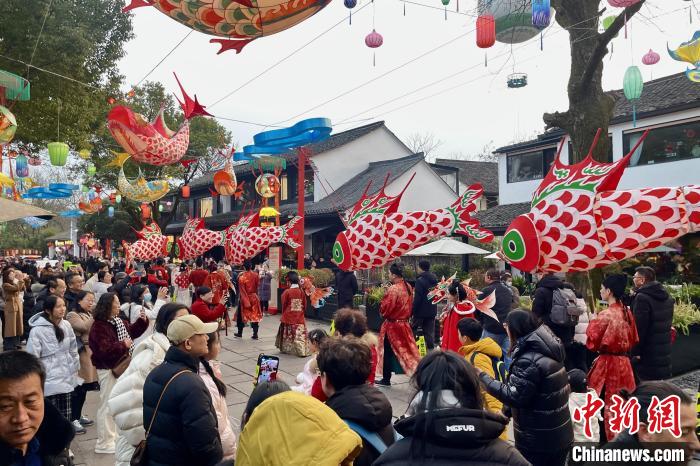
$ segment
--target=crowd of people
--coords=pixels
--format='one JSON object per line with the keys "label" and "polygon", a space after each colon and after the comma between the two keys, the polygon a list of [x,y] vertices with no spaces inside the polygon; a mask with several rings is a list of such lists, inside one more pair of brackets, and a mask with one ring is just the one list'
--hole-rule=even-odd
{"label": "crowd of people", "polygon": [[[0,356],[0,465],[72,465],[71,441],[96,423],[95,453],[114,455],[115,465],[276,465],[299,464],[340,465],[458,464],[465,465],[563,465],[570,461],[573,442],[590,442],[605,448],[639,447],[661,442],[678,444],[690,454],[700,448],[695,430],[695,401],[670,382],[673,300],[656,280],[653,269],[640,266],[632,278],[632,295],[627,295],[628,278],[620,274],[604,278],[599,296],[608,306],[595,314],[562,274],[540,274],[530,310],[522,309],[510,273],[488,270],[481,291],[455,280],[447,286],[445,307],[427,299],[439,282],[427,261],[420,261],[415,286],[405,280],[401,264],[390,266],[390,281],[380,305],[382,324],[377,336],[368,329],[366,314],[352,305],[359,286],[353,273],[337,272],[338,306],[331,332],[307,328],[304,314],[309,302],[297,272],[288,272],[275,344],[281,353],[308,358],[293,387],[278,379],[257,383],[242,414],[240,432],[235,431],[226,402],[227,390],[218,360],[224,332],[232,327],[238,339],[249,326],[252,340],[259,339],[260,323],[270,310],[272,274],[266,265],[245,264],[239,272],[225,263],[203,260],[175,265],[161,259],[143,264],[91,260],[83,263],[73,258],[40,268],[28,261],[0,262],[2,285],[3,352]],[[656,397],[679,397],[681,437],[648,429],[647,409]],[[639,430],[614,431],[610,424],[613,395],[636,398],[641,407]],[[395,412],[388,397],[394,373],[411,377],[407,411]],[[604,410],[593,418],[592,435],[572,419],[591,400],[604,401]],[[94,420],[84,414],[86,395],[95,390],[100,396]],[[425,339],[427,354],[419,353],[416,337]]]}

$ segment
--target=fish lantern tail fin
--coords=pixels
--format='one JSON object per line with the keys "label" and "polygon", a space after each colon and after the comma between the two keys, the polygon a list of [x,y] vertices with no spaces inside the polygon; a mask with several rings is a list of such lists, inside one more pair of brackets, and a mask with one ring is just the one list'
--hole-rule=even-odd
{"label": "fish lantern tail fin", "polygon": [[147,0],[131,0],[130,4],[123,8],[121,12],[125,13],[134,9],[142,7],[152,6],[152,2],[151,2]]}
{"label": "fish lantern tail fin", "polygon": [[454,202],[447,210],[451,212],[455,217],[455,224],[452,233],[471,237],[483,243],[491,242],[494,238],[493,233],[489,230],[481,228],[478,220],[473,218],[472,214],[476,212],[478,208],[477,203],[483,192],[483,187],[479,184],[475,184],[468,187],[463,195]]}
{"label": "fish lantern tail fin", "polygon": [[205,106],[201,105],[198,101],[196,95],[193,99],[187,94],[175,73],[173,73],[183,95],[183,102],[177,99],[183,110],[186,119],[188,120],[197,116],[213,116],[205,110]]}
{"label": "fish lantern tail fin", "polygon": [[295,249],[301,246],[303,239],[302,233],[300,229],[296,228],[298,222],[302,221],[302,217],[296,216],[285,225],[281,227],[283,231],[283,235],[281,241],[284,242],[291,247]]}
{"label": "fish lantern tail fin", "polygon": [[122,241],[122,245],[125,252],[126,266],[126,272],[129,273],[132,271],[131,265],[133,260],[133,254],[131,249],[131,245],[127,242],[123,240]]}
{"label": "fish lantern tail fin", "polygon": [[[242,39],[238,40],[226,39],[211,39],[209,43],[219,43],[220,49],[217,53],[217,55],[230,50],[235,50],[238,55],[246,45],[256,39],[254,38],[250,39]],[[241,3],[240,1],[236,3]]]}

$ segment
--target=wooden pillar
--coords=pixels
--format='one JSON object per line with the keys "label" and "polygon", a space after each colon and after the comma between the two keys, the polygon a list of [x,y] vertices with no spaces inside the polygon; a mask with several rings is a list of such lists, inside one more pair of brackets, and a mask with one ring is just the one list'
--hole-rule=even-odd
{"label": "wooden pillar", "polygon": [[297,269],[304,269],[304,261],[305,249],[304,245],[305,241],[304,234],[305,227],[304,223],[305,207],[305,175],[306,155],[303,148],[299,148],[297,151],[298,175],[298,210],[297,215],[301,216],[301,220],[298,224],[299,232],[300,230],[301,245],[297,251]]}

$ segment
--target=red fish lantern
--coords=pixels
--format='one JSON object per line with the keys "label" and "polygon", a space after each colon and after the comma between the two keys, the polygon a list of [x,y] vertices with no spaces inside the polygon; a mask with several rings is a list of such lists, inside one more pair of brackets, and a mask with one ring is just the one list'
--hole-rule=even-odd
{"label": "red fish lantern", "polygon": [[477,18],[476,27],[476,43],[479,48],[490,48],[495,44],[496,38],[496,27],[494,15],[484,15]]}

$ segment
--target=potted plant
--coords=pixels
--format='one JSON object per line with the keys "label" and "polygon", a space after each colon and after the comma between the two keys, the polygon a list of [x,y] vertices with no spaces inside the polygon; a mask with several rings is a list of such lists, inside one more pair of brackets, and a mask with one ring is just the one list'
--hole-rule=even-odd
{"label": "potted plant", "polygon": [[684,284],[672,294],[676,300],[673,318],[672,325],[677,331],[676,339],[672,346],[671,365],[672,363],[672,375],[674,376],[686,373],[694,370],[700,368],[700,347],[697,343],[700,338],[700,310],[696,304],[692,302],[691,293],[691,286]]}
{"label": "potted plant", "polygon": [[386,292],[387,288],[386,286],[375,286],[369,288],[366,293],[365,301],[366,303],[366,313],[368,324],[368,328],[373,331],[378,332],[381,326],[382,319],[379,311],[381,302]]}

